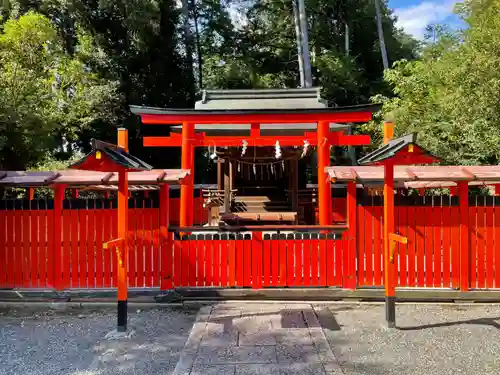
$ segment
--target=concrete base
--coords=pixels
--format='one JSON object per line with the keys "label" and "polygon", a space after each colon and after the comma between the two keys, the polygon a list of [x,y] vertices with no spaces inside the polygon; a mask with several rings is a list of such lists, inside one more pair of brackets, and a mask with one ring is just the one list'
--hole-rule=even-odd
{"label": "concrete base", "polygon": [[126,331],[122,332],[117,331],[117,329],[115,329],[109,332],[105,335],[105,339],[109,340],[113,340],[130,339],[135,335],[135,330],[128,328]]}

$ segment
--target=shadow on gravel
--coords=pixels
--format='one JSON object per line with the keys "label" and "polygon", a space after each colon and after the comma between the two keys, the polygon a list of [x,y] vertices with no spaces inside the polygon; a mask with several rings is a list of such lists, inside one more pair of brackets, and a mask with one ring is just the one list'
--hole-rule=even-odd
{"label": "shadow on gravel", "polygon": [[496,329],[500,329],[500,324],[496,321],[500,319],[500,317],[496,317],[492,318],[481,318],[458,321],[428,324],[417,326],[396,327],[401,331],[409,331],[429,329],[435,328],[446,327],[461,325],[482,325],[494,327]]}

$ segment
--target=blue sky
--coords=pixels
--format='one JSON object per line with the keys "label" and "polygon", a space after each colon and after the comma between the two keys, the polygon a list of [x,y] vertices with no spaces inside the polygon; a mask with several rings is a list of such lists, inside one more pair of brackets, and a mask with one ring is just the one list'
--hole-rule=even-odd
{"label": "blue sky", "polygon": [[447,24],[452,28],[457,27],[460,23],[459,19],[452,13],[456,0],[389,0],[389,7],[393,9],[394,13],[398,18],[398,26],[403,28],[409,34],[419,39],[423,39],[426,26],[433,23],[443,24]]}

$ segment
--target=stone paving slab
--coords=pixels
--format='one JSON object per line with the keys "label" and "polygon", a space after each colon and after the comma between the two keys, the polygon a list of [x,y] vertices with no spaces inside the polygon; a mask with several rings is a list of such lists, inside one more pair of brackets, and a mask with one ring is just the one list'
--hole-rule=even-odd
{"label": "stone paving slab", "polygon": [[284,364],[272,365],[254,365],[238,366],[236,370],[236,375],[325,375],[325,372],[321,363],[311,363],[307,364],[303,363],[294,363],[296,364],[282,365]]}
{"label": "stone paving slab", "polygon": [[224,348],[212,347],[201,347],[194,364],[238,364],[242,363],[257,364],[277,363],[277,357],[275,348],[272,346],[259,346],[247,347],[229,346]]}
{"label": "stone paving slab", "polygon": [[235,374],[250,375],[254,374],[293,375],[297,374],[328,375],[326,371],[335,371],[340,368],[327,342],[310,304],[278,304],[274,305],[258,304],[224,303],[202,311],[196,320],[192,333],[173,375],[218,374],[216,375]]}

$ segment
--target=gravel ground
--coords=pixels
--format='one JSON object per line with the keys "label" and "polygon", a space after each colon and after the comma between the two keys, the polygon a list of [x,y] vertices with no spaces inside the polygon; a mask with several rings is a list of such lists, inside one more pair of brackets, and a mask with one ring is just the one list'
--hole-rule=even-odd
{"label": "gravel ground", "polygon": [[[443,375],[454,374],[487,375],[500,374],[500,305],[466,305],[398,304],[397,309],[397,319],[398,329],[392,330],[385,329],[385,313],[383,305],[332,304],[328,305],[315,304],[314,307],[325,334],[341,367],[343,375]],[[130,309],[130,324],[137,332],[131,340],[111,341],[104,339],[105,334],[115,327],[115,310],[110,308],[61,311],[46,311],[8,310],[0,311],[0,374],[41,375],[172,374],[193,324],[198,308],[165,308],[140,310]]]}
{"label": "gravel ground", "polygon": [[105,334],[116,327],[116,309],[106,308],[89,310],[88,308],[68,311],[38,310],[28,311],[24,309],[0,311],[0,375],[68,375],[153,374],[169,375],[173,371],[193,324],[198,309],[189,307],[166,308],[140,310],[129,308],[129,326],[135,330],[135,334],[130,340],[110,341],[104,338]]}
{"label": "gravel ground", "polygon": [[345,375],[377,375],[381,374],[430,375],[466,374],[475,375],[500,374],[500,305],[442,305],[406,304],[397,306],[397,324],[400,329],[388,330],[385,325],[385,310],[383,305],[343,305],[317,306],[316,310],[328,340],[340,364]]}

